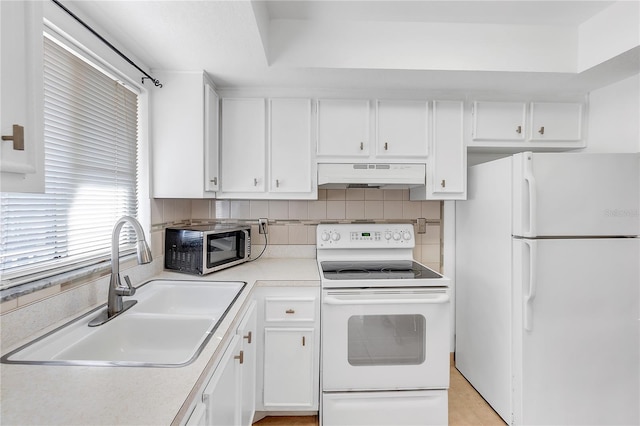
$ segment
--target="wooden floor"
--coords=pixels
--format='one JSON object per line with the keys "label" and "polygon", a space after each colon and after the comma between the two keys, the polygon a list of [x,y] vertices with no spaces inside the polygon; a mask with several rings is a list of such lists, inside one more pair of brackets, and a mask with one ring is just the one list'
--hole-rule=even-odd
{"label": "wooden floor", "polygon": [[[457,370],[452,367],[451,370],[449,396],[449,425],[472,426],[503,426],[506,424],[502,420],[475,390]],[[317,416],[297,416],[295,417],[267,417],[255,423],[258,426],[317,426],[319,423]]]}

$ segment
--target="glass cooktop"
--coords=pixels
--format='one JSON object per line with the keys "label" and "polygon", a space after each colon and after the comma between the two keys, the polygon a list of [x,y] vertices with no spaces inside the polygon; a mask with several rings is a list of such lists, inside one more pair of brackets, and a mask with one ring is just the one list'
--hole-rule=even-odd
{"label": "glass cooktop", "polygon": [[412,260],[398,260],[394,261],[324,261],[320,262],[324,278],[332,280],[373,280],[396,279],[433,279],[442,278],[442,276],[434,271]]}

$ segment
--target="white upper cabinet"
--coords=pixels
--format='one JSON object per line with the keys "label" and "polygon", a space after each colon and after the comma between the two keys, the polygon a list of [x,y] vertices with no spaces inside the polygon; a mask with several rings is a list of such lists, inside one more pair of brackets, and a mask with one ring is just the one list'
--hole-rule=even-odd
{"label": "white upper cabinet", "polygon": [[0,95],[1,100],[0,113],[0,129],[2,137],[0,151],[0,188],[2,192],[44,192],[44,123],[43,52],[43,26],[42,3],[29,1],[1,1],[0,6]]}
{"label": "white upper cabinet", "polygon": [[311,192],[312,186],[311,172],[312,168],[311,135],[311,124],[312,112],[310,99],[270,99],[269,104],[270,118],[269,122],[270,168],[270,184],[269,191],[281,193],[291,192],[306,193]]}
{"label": "white upper cabinet", "polygon": [[428,137],[427,139],[428,129],[427,123],[428,117],[428,102],[423,101],[390,100],[378,100],[377,105],[376,121],[377,125],[377,136],[376,153],[378,157],[412,157],[427,156]]}
{"label": "white upper cabinet", "polygon": [[218,145],[219,101],[213,85],[203,72],[169,72],[155,74],[164,83],[162,88],[151,91],[152,125],[152,193],[155,198],[214,198],[219,182],[218,167],[219,143]]}
{"label": "white upper cabinet", "polygon": [[466,149],[464,141],[464,106],[462,101],[433,101],[433,128],[430,154],[427,166],[427,187],[411,188],[411,199],[444,200],[466,200]]}
{"label": "white upper cabinet", "polygon": [[318,133],[317,137],[318,145],[317,151],[318,161],[334,161],[365,162],[377,160],[400,162],[405,159],[419,159],[426,160],[428,147],[428,102],[417,100],[378,100],[374,102],[369,100],[319,99],[318,104],[317,125]]}
{"label": "white upper cabinet", "polygon": [[357,157],[368,157],[370,149],[370,119],[371,113],[369,100],[339,100],[319,99],[317,103],[317,132],[317,156]]}
{"label": "white upper cabinet", "polygon": [[540,141],[578,141],[581,139],[582,117],[582,105],[574,103],[531,103],[531,140]]}
{"label": "white upper cabinet", "polygon": [[266,142],[265,124],[266,119],[265,98],[223,98],[222,103],[221,146],[221,189],[223,193],[261,193],[265,191],[266,167],[265,169]]}
{"label": "white upper cabinet", "polygon": [[233,199],[250,197],[260,199],[315,199],[317,195],[317,187],[315,183],[315,168],[312,159],[312,149],[311,124],[312,118],[311,99],[224,98],[222,102],[221,147],[221,187],[217,197]]}
{"label": "white upper cabinet", "polygon": [[585,147],[585,142],[582,136],[582,130],[584,126],[584,117],[583,104],[579,102],[532,102],[528,104],[524,102],[499,102],[475,101],[472,107],[472,132],[469,147],[478,151],[489,151],[493,148],[497,150],[515,152],[526,150],[548,151],[581,148]]}
{"label": "white upper cabinet", "polygon": [[522,102],[475,102],[473,106],[473,140],[486,141],[496,140],[497,141],[524,141],[526,132],[525,128],[526,104]]}

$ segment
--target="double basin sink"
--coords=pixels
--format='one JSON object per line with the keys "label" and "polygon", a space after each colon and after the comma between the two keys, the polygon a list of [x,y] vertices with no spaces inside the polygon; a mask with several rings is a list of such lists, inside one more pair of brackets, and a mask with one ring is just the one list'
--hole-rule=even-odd
{"label": "double basin sink", "polygon": [[139,287],[133,299],[138,300],[134,306],[111,320],[97,327],[89,327],[89,323],[103,308],[92,311],[9,353],[2,358],[4,363],[34,364],[163,367],[177,367],[187,365],[196,359],[245,286],[245,282],[225,281],[152,280]]}

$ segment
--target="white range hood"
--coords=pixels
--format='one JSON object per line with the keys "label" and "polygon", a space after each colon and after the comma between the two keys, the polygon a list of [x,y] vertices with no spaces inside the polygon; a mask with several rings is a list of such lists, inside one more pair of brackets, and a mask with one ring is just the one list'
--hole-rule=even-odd
{"label": "white range hood", "polygon": [[379,163],[319,163],[318,168],[318,188],[329,189],[361,188],[404,189],[425,185],[426,173],[426,164],[401,164]]}

